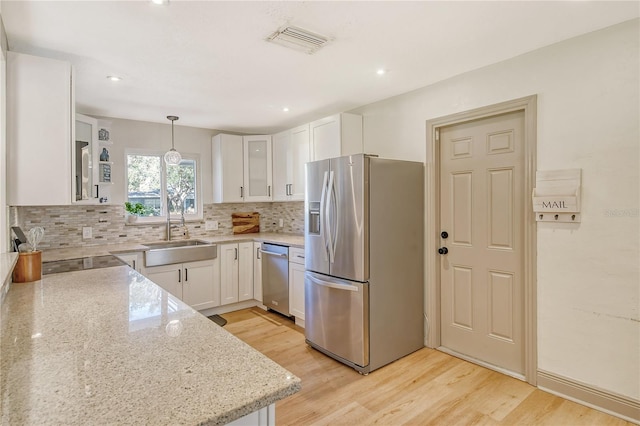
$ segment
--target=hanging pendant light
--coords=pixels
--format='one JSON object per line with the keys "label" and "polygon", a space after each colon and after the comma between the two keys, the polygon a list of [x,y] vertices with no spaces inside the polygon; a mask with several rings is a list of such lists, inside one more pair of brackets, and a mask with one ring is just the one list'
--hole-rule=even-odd
{"label": "hanging pendant light", "polygon": [[172,147],[169,151],[165,153],[164,158],[167,165],[177,165],[181,162],[182,158],[180,153],[174,149],[174,122],[180,118],[177,116],[167,116],[167,119],[171,121],[171,125],[172,135],[171,139],[172,141]]}

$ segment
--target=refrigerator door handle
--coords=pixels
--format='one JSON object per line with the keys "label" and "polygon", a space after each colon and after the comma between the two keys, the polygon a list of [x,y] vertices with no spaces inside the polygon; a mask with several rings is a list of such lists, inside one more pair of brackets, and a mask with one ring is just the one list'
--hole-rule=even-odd
{"label": "refrigerator door handle", "polygon": [[[332,186],[331,186],[333,206],[335,210],[334,221],[332,228],[332,244],[333,257],[335,260],[335,255],[339,236],[341,209],[338,196],[336,189],[336,184],[335,179]],[[332,174],[335,172],[331,172]]]}
{"label": "refrigerator door handle", "polygon": [[355,285],[324,281],[317,278],[312,275],[308,274],[306,276],[309,280],[315,284],[336,289],[340,290],[351,291],[355,291],[356,293],[360,289]]}
{"label": "refrigerator door handle", "polygon": [[335,244],[333,240],[333,224],[331,212],[332,212],[332,201],[334,201],[333,195],[335,195],[334,186],[334,173],[335,172],[331,171],[329,177],[328,189],[326,207],[325,215],[326,215],[327,228],[329,259],[330,263],[334,263],[335,257]]}
{"label": "refrigerator door handle", "polygon": [[324,261],[328,260],[327,255],[328,248],[327,245],[327,239],[325,234],[327,229],[326,225],[325,205],[327,201],[326,199],[327,195],[328,172],[326,170],[324,173],[322,188],[322,191],[320,203],[320,234],[322,242],[324,249]]}

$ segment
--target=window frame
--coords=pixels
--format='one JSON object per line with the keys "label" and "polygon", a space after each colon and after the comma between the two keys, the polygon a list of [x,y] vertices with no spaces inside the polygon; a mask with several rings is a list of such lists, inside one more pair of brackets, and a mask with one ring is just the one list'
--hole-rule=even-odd
{"label": "window frame", "polygon": [[[166,213],[167,185],[167,167],[171,167],[164,162],[164,151],[149,149],[126,148],[124,156],[124,178],[124,201],[128,201],[128,182],[129,178],[128,159],[128,155],[133,155],[159,157],[161,166],[160,189],[161,214],[158,216],[138,217],[136,223],[141,224],[162,223],[166,223],[167,217]],[[201,163],[199,154],[181,153],[183,160],[189,160],[194,161],[195,167],[195,190],[197,214],[192,214],[184,213],[185,222],[203,221],[203,211],[202,188]],[[181,214],[171,213],[170,220],[181,219]]]}

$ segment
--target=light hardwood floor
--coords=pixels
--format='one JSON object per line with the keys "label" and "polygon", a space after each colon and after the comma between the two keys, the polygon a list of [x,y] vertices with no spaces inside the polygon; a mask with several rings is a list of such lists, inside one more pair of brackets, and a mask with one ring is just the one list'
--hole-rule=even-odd
{"label": "light hardwood floor", "polygon": [[508,425],[633,425],[623,420],[547,393],[518,380],[459,359],[435,350],[424,348],[365,376],[307,346],[304,341],[304,330],[285,317],[256,307],[222,315],[228,322],[225,329],[278,363],[302,379],[302,391],[276,404],[276,422],[278,426],[295,425]]}

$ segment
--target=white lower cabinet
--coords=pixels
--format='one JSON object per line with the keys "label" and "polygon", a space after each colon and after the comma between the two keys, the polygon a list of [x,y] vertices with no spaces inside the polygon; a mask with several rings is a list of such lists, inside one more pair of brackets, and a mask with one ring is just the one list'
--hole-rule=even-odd
{"label": "white lower cabinet", "polygon": [[229,426],[275,426],[275,404],[270,405],[227,424]]}
{"label": "white lower cabinet", "polygon": [[167,265],[146,268],[145,272],[145,276],[173,295],[179,298],[196,310],[201,310],[211,308],[220,305],[220,262],[218,257],[217,259],[179,264]]}
{"label": "white lower cabinet", "polygon": [[261,247],[261,243],[257,242],[253,242],[253,283],[254,299],[261,303],[263,302],[262,287],[262,260],[260,251]]}
{"label": "white lower cabinet", "polygon": [[304,254],[304,250],[299,248],[290,247],[289,252],[289,287],[290,313],[298,319],[304,321],[305,317],[305,290],[304,279],[305,275]]}
{"label": "white lower cabinet", "polygon": [[220,272],[220,298],[221,305],[229,304],[252,299],[254,298],[253,283],[253,242],[242,242],[244,243],[224,244],[219,244]]}
{"label": "white lower cabinet", "polygon": [[128,264],[131,268],[138,272],[141,272],[141,254],[137,252],[130,253],[123,253],[115,254],[114,256]]}

